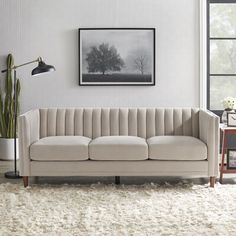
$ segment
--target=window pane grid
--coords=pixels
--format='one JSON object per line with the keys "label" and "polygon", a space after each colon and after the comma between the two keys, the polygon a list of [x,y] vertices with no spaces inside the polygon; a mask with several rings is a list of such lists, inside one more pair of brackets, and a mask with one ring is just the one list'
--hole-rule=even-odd
{"label": "window pane grid", "polygon": [[228,77],[232,76],[236,76],[236,74],[208,74],[211,76],[230,76]]}
{"label": "window pane grid", "polygon": [[236,0],[208,0],[208,30],[207,34],[208,40],[208,54],[207,85],[207,107],[218,115],[220,115],[224,109],[223,106],[222,101],[225,97],[229,96],[236,97],[236,29]]}
{"label": "window pane grid", "polygon": [[236,37],[232,38],[226,37],[210,37],[210,40],[236,40]]}

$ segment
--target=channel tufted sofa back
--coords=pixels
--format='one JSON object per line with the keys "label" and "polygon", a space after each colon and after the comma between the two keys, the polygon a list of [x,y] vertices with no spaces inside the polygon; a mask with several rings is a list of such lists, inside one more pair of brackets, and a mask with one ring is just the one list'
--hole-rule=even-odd
{"label": "channel tufted sofa back", "polygon": [[72,135],[85,136],[91,138],[95,138],[101,136],[125,135],[142,137],[143,138],[149,138],[153,136],[168,135],[179,135],[192,136],[198,138],[199,136],[199,108],[139,108],[74,108],[64,109],[50,108],[48,109],[39,109],[40,123],[40,138],[51,136],[68,136]]}

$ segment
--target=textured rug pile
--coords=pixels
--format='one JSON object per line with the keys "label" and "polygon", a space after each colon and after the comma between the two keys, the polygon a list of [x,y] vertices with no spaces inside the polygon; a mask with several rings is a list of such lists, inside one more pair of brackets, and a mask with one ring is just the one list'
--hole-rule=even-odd
{"label": "textured rug pile", "polygon": [[49,236],[89,235],[93,236],[100,235],[110,235],[114,236],[119,235],[153,235],[178,235],[236,235],[236,185],[223,185],[217,184],[214,189],[210,188],[206,185],[193,185],[181,183],[175,185],[171,185],[167,183],[162,185],[152,184],[137,186],[121,186],[97,184],[88,186],[82,185],[34,185],[25,189],[19,184],[12,184],[9,183],[0,185],[0,234],[5,236],[20,235],[51,235]]}

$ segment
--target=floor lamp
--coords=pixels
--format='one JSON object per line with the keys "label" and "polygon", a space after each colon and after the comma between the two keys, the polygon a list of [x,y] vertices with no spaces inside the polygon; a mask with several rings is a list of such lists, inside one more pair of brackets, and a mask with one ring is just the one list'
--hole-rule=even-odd
{"label": "floor lamp", "polygon": [[[40,57],[35,60],[25,63],[16,66],[14,65],[10,68],[5,69],[1,71],[3,73],[8,71],[9,70],[14,71],[14,95],[16,92],[16,69],[32,63],[38,62],[38,66],[32,70],[32,76],[35,76],[44,73],[48,72],[55,71],[55,70],[54,66],[50,65],[48,65],[43,62],[41,57]],[[6,172],[5,175],[6,178],[13,179],[21,178],[20,174],[19,176],[19,171],[17,171],[17,161],[16,163],[17,157],[17,146],[16,142],[17,130],[17,107],[16,96],[14,96],[14,171]]]}

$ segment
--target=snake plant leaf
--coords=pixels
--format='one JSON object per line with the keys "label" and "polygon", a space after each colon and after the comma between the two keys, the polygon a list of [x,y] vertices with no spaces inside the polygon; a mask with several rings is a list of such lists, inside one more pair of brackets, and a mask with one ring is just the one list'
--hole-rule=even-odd
{"label": "snake plant leaf", "polygon": [[1,136],[5,136],[6,135],[6,131],[5,129],[6,125],[5,124],[4,113],[3,109],[4,111],[3,102],[2,94],[0,91],[0,132]]}
{"label": "snake plant leaf", "polygon": [[18,115],[19,113],[19,105],[20,87],[20,83],[19,79],[17,79],[16,84],[16,94],[14,94],[13,87],[12,68],[14,65],[14,59],[11,53],[7,57],[7,67],[8,69],[6,74],[5,83],[5,89],[4,94],[5,95],[1,94],[0,99],[0,136],[6,138],[13,138],[14,136],[14,96],[16,96],[16,102],[18,106],[17,113]]}
{"label": "snake plant leaf", "polygon": [[16,94],[17,108],[17,115],[19,115],[20,107],[19,99],[21,87],[19,78],[18,80],[17,78],[16,85]]}

